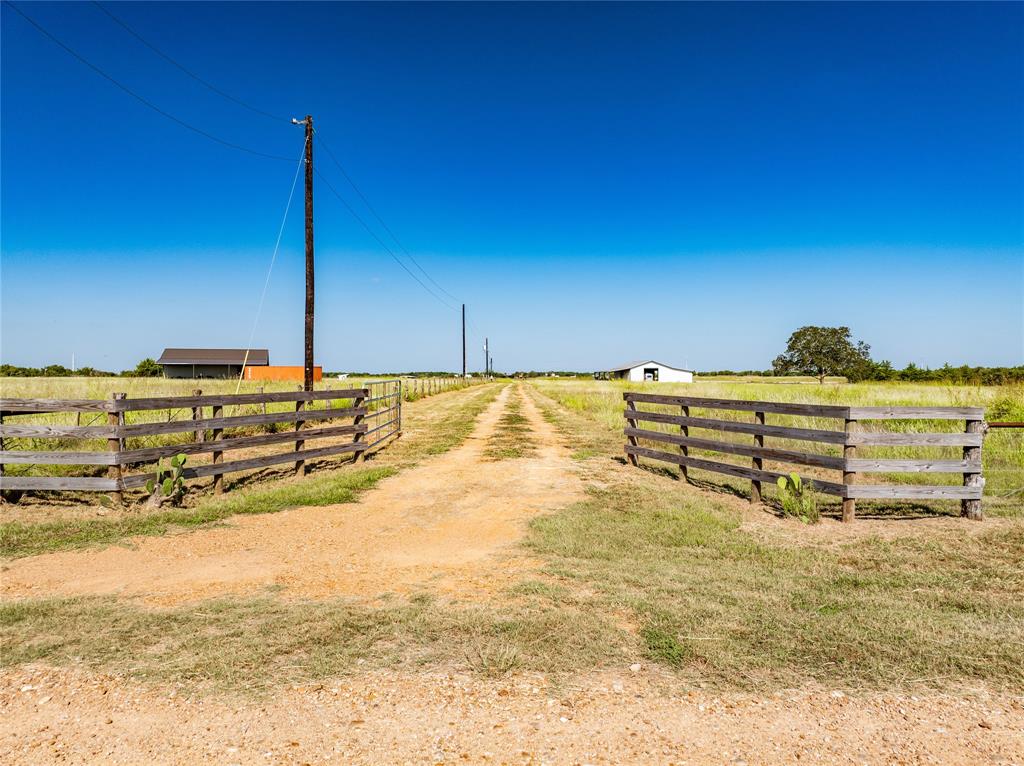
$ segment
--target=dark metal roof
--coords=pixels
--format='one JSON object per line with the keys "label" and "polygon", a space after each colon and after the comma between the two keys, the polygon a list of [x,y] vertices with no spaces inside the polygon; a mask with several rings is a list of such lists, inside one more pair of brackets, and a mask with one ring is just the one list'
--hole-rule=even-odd
{"label": "dark metal roof", "polygon": [[182,364],[189,365],[196,364],[219,365],[242,365],[244,361],[247,366],[269,366],[269,351],[265,349],[249,349],[247,359],[245,349],[215,349],[193,348],[166,348],[158,360],[157,364],[168,365]]}
{"label": "dark metal roof", "polygon": [[624,370],[628,370],[646,365],[656,365],[658,366],[685,372],[693,372],[692,370],[672,366],[650,359],[637,361],[611,368],[608,372],[619,372]]}

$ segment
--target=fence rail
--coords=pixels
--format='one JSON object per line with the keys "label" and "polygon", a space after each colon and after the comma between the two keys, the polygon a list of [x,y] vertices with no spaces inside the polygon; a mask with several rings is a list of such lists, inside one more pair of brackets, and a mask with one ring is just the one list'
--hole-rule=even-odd
{"label": "fence rail", "polygon": [[[842,482],[830,481],[812,475],[800,478],[817,491],[843,499],[843,521],[854,520],[856,499],[960,499],[962,515],[981,520],[984,408],[962,407],[859,407],[736,400],[626,392],[624,417],[627,422],[625,453],[634,466],[640,457],[678,465],[685,478],[690,467],[751,480],[751,502],[761,502],[762,481],[773,482],[786,474],[764,469],[764,460],[842,471]],[[859,422],[894,420],[961,420],[965,422],[964,432],[925,433],[859,430]],[[856,449],[863,446],[910,447],[962,447],[961,459],[897,458],[857,458]],[[857,483],[858,475],[877,473],[961,473],[964,485],[894,485]],[[766,424],[768,414],[838,420],[843,428],[834,430]],[[765,437],[832,445],[842,448],[842,456],[765,446]],[[691,416],[690,409],[752,412],[753,422]],[[753,444],[690,436],[690,428],[726,433],[753,435]],[[690,455],[690,449],[751,457],[751,467]],[[681,408],[679,414],[645,411],[637,406],[643,403]],[[679,426],[679,434],[637,426],[644,423]],[[678,453],[639,444],[640,440],[678,447]]]}
{"label": "fence rail", "polygon": [[[222,493],[224,474],[294,463],[296,473],[305,474],[307,461],[351,453],[360,461],[366,452],[401,434],[402,381],[398,380],[370,381],[356,388],[268,393],[203,395],[198,389],[190,396],[128,398],[123,394],[113,394],[106,400],[0,399],[0,490],[71,490],[112,492],[120,502],[122,491],[142,486],[157,474],[154,469],[132,472],[174,454],[211,455],[211,462],[184,468],[183,479],[213,476],[213,491]],[[106,466],[106,476],[5,475],[4,465]],[[83,412],[106,418],[106,425],[75,425],[8,422],[13,417]],[[37,440],[77,441],[106,440],[108,449],[10,449],[10,442],[24,439]],[[224,461],[224,453],[290,444],[291,449]],[[167,437],[182,434],[182,439],[169,444],[128,448],[126,440],[144,437]],[[167,420],[126,423],[127,413],[148,413],[140,417],[156,416],[167,410]],[[225,416],[225,408],[254,406],[262,411]],[[286,411],[267,412],[267,405],[294,405]],[[263,429],[266,433],[237,433],[237,429]],[[173,420],[176,412],[190,413],[190,419]],[[307,442],[321,442],[307,448]]]}

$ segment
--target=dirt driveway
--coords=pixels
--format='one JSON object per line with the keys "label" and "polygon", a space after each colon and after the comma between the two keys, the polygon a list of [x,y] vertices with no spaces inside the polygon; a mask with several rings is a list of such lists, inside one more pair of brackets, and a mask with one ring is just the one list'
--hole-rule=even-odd
{"label": "dirt driveway", "polygon": [[[429,584],[432,591],[450,591],[463,598],[488,592],[518,576],[531,564],[512,550],[531,516],[565,507],[581,495],[583,488],[561,439],[530,399],[508,386],[480,416],[470,437],[461,446],[383,481],[356,504],[298,508],[275,514],[235,517],[227,526],[171,536],[135,538],[130,545],[56,553],[12,561],[3,575],[2,592],[4,598],[112,594],[158,605],[170,605],[229,594],[249,593],[273,587],[285,598],[317,598],[347,596],[371,599],[388,592],[409,592]],[[536,452],[527,458],[491,461],[483,452],[512,396],[520,402]]]}

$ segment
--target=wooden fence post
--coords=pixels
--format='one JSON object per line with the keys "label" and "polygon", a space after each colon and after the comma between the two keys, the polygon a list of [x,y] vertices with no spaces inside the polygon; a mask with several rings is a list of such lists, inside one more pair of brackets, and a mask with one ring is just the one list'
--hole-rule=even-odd
{"label": "wooden fence post", "polygon": [[[122,476],[122,468],[119,462],[108,467],[108,478],[114,479],[118,484],[118,488],[110,494],[113,502],[119,505],[123,503],[123,494],[120,488]],[[109,411],[107,417],[108,425],[116,428],[124,424],[124,412]],[[122,441],[119,436],[108,437],[108,451],[116,455],[122,450]],[[111,393],[111,402],[123,400],[127,397],[127,393]]]}
{"label": "wooden fence post", "polygon": [[[354,453],[353,463],[362,463],[365,459],[365,451],[361,450]],[[364,397],[356,397],[353,402],[353,407],[357,408],[362,406],[365,400]],[[364,416],[356,414],[353,419],[353,425],[358,425],[364,422]],[[354,434],[353,443],[357,444],[363,441],[362,434],[358,432]]]}
{"label": "wooden fence post", "polygon": [[[762,484],[761,480],[751,480],[751,487],[750,502],[753,504],[760,503],[762,498]],[[765,412],[756,411],[754,415],[755,424],[762,426],[765,425]],[[755,470],[763,470],[763,459],[760,457],[752,457],[752,468]],[[754,443],[755,447],[764,447],[764,434],[754,434]]]}
{"label": "wooden fence post", "polygon": [[[635,405],[632,401],[626,400],[626,417],[629,428],[635,429],[637,421],[634,419],[629,418],[629,413],[635,410]],[[638,460],[636,455],[627,453],[627,457],[630,464],[634,466],[638,466]],[[638,446],[638,441],[635,436],[629,435],[627,438],[629,446]]]}
{"label": "wooden fence post", "polygon": [[400,379],[397,384],[398,397],[397,395],[398,406],[396,430],[397,435],[401,436],[402,428],[402,418],[403,396],[403,385]]}
{"label": "wooden fence post", "polygon": [[[855,484],[856,473],[848,470],[848,462],[856,457],[856,446],[848,444],[844,444],[843,455],[844,460],[843,483],[846,487]],[[843,498],[842,505],[842,521],[847,523],[855,521],[856,501],[854,498]],[[857,420],[846,419],[844,429],[847,436],[856,430],[857,424]]]}
{"label": "wooden fence post", "polygon": [[[223,473],[215,473],[213,479],[213,488],[215,494],[220,494],[224,492],[223,481]],[[213,406],[212,411],[212,418],[223,418],[223,404],[218,404]],[[213,428],[212,437],[215,442],[223,441],[223,428]],[[217,450],[212,453],[212,461],[215,465],[223,462],[223,451]]]}
{"label": "wooden fence post", "polygon": [[[192,420],[202,420],[202,407],[192,407]],[[195,432],[195,442],[201,442],[205,441],[205,429],[197,429]],[[192,395],[197,397],[202,395],[202,389],[197,389],[192,391]]]}
{"label": "wooden fence post", "polygon": [[[5,491],[0,491],[0,504],[4,503],[8,500],[8,496],[12,498],[17,497],[13,494],[9,495],[5,495]],[[0,451],[5,450],[5,444],[3,436],[0,434]],[[4,464],[0,462],[0,477],[4,476]],[[0,426],[3,426],[3,414],[0,410]]]}
{"label": "wooden fence post", "polygon": [[[961,515],[969,519],[979,521],[983,519],[981,499],[962,499],[961,504]],[[980,462],[982,455],[982,447],[965,446],[962,453],[964,461]],[[984,484],[981,473],[963,473],[963,487],[980,487]],[[967,420],[964,432],[974,434],[982,434],[984,430],[984,422],[980,420]]]}
{"label": "wooden fence post", "polygon": [[[267,414],[267,405],[266,401],[262,401],[262,414],[265,415]],[[257,394],[264,394],[264,387],[261,386],[257,388]],[[266,426],[263,427],[266,428]]]}
{"label": "wooden fence post", "polygon": [[[681,477],[684,481],[688,481],[688,467],[685,465],[680,465],[680,471]],[[680,425],[680,434],[685,437],[689,437],[689,426],[685,425]],[[681,407],[681,415],[684,417],[690,417],[690,410],[689,406],[683,405]],[[688,447],[684,445],[680,445],[680,452],[684,457],[688,456]]]}
{"label": "wooden fence post", "polygon": [[[296,414],[295,427],[295,433],[298,436],[305,421],[300,419],[299,413],[303,412],[305,408],[305,401],[300,399],[295,402],[295,410]],[[297,460],[295,464],[295,471],[296,475],[306,475],[305,460]],[[304,448],[304,440],[296,437],[295,446],[295,451],[298,452]],[[303,387],[299,385],[300,392]]]}

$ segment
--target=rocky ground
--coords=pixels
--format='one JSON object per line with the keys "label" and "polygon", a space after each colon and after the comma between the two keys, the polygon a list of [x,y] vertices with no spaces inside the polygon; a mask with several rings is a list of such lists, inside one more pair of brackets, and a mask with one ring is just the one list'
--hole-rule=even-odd
{"label": "rocky ground", "polygon": [[146,687],[80,670],[28,667],[0,675],[0,761],[9,764],[87,763],[360,764],[613,764],[636,763],[669,764],[1024,764],[1024,701],[976,692],[956,695],[861,694],[815,689],[767,694],[717,694],[702,688],[684,688],[668,674],[636,664],[622,673],[596,673],[563,686],[537,676],[516,676],[499,680],[444,673],[405,674],[377,673],[286,689],[259,700],[210,695],[186,695],[174,687]]}

